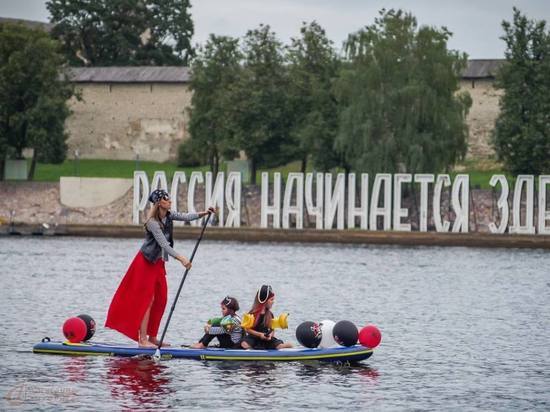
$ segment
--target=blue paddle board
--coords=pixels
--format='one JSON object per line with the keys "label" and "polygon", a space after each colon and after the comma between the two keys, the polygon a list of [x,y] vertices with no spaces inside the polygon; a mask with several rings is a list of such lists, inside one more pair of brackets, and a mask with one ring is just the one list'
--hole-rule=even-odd
{"label": "blue paddle board", "polygon": [[[254,350],[213,348],[201,349],[170,347],[162,348],[160,352],[163,359],[178,358],[225,361],[305,361],[346,362],[358,362],[369,358],[372,354],[373,350],[360,345],[355,345],[350,347],[318,348],[295,348],[276,350]],[[90,342],[81,343],[57,342],[45,340],[33,347],[33,353],[46,354],[84,356],[114,356],[129,357],[143,355],[154,355],[156,350],[133,346]]]}

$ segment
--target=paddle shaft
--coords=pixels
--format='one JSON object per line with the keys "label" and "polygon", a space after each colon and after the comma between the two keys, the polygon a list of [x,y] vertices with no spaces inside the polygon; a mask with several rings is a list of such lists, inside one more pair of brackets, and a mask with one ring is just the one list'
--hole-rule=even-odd
{"label": "paddle shaft", "polygon": [[[190,269],[186,269],[173,303],[167,320],[162,333],[157,350],[160,350],[171,319],[173,313],[184,283]],[[210,218],[211,213],[209,212],[201,230],[200,235],[195,245],[189,260],[192,262],[198,247]]]}

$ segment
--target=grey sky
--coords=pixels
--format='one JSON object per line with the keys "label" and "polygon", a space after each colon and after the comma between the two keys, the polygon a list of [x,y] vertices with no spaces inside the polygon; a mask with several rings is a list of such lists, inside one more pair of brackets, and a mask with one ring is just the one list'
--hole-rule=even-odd
{"label": "grey sky", "polygon": [[[194,43],[203,43],[210,33],[241,37],[250,29],[257,27],[260,23],[269,24],[283,42],[287,43],[291,37],[297,37],[302,21],[317,20],[338,48],[349,34],[366,25],[372,24],[380,9],[401,8],[410,12],[417,17],[419,23],[438,27],[445,26],[454,33],[448,47],[468,53],[470,58],[503,58],[504,44],[499,38],[502,34],[501,21],[512,19],[512,7],[516,6],[530,18],[550,20],[550,0],[413,0],[396,0],[390,1],[370,0],[191,0],[193,5],[191,11],[195,25]],[[0,16],[33,20],[46,21],[50,18],[45,5],[47,0],[0,0]]]}

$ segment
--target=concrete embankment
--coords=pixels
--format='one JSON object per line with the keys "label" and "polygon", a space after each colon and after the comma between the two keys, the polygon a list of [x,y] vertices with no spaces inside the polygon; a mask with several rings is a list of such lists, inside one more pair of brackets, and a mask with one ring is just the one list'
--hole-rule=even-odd
{"label": "concrete embankment", "polygon": [[[410,221],[414,231],[405,232],[349,230],[283,229],[260,229],[261,196],[258,187],[247,187],[243,195],[241,228],[209,227],[205,236],[210,240],[257,242],[345,243],[350,244],[387,244],[396,245],[534,248],[550,249],[550,236],[538,235],[516,235],[504,234],[494,235],[489,232],[489,224],[500,219],[495,208],[494,193],[486,190],[472,190],[469,233],[444,233],[416,231],[418,219],[413,202],[409,198]],[[143,237],[143,227],[131,225],[132,217],[131,208],[133,196],[132,190],[128,190],[123,196],[107,205],[87,208],[62,205],[59,183],[32,182],[14,183],[0,182],[0,234],[17,233],[25,235],[52,235],[120,237]],[[200,228],[185,226],[175,228],[175,238],[197,238]],[[449,210],[448,201],[444,199],[441,209],[443,219],[452,220]],[[203,191],[198,190],[195,207],[199,210],[204,207]],[[187,210],[187,198],[181,194],[178,203],[179,210]],[[429,216],[428,227],[433,227],[433,222]]]}
{"label": "concrete embankment", "polygon": [[[372,231],[350,230],[316,230],[312,229],[296,230],[249,228],[229,228],[209,227],[205,233],[205,239],[225,241],[254,242],[338,243],[344,244],[425,246],[458,246],[492,248],[498,247],[509,248],[533,248],[550,249],[550,236],[538,235],[521,235],[477,233],[453,233]],[[143,238],[144,232],[143,226],[123,225],[92,225],[86,224],[60,225],[55,227],[18,223],[0,226],[0,234],[38,235],[131,238]],[[176,239],[194,239],[198,237],[201,227],[176,227],[174,235]]]}

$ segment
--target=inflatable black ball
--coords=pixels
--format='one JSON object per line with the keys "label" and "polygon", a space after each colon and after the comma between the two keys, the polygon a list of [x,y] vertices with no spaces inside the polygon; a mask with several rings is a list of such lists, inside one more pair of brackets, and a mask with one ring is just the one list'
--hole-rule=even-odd
{"label": "inflatable black ball", "polygon": [[91,339],[95,332],[96,328],[96,323],[94,319],[90,316],[85,314],[82,314],[77,316],[85,322],[87,330],[86,337],[85,335],[84,341]]}
{"label": "inflatable black ball", "polygon": [[358,330],[356,326],[350,321],[343,320],[338,322],[334,326],[333,331],[333,335],[336,342],[341,345],[347,347],[352,346],[356,344],[358,339]]}
{"label": "inflatable black ball", "polygon": [[316,348],[321,341],[322,335],[320,326],[316,323],[311,321],[305,321],[300,324],[297,328],[296,333],[297,340],[305,347],[312,348]]}

